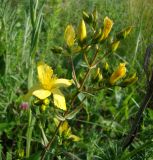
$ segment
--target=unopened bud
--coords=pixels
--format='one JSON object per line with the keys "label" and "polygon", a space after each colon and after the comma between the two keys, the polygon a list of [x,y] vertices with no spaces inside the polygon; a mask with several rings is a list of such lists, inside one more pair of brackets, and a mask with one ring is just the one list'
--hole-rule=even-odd
{"label": "unopened bud", "polygon": [[72,25],[68,25],[65,30],[64,37],[66,42],[69,47],[73,46],[74,45],[75,37],[75,31]]}
{"label": "unopened bud", "polygon": [[45,105],[49,105],[50,101],[47,97],[46,99],[43,100],[43,102]]}
{"label": "unopened bud", "polygon": [[79,46],[73,46],[71,49],[72,53],[75,53],[73,54],[80,52],[81,51],[81,47]]}
{"label": "unopened bud", "polygon": [[94,81],[97,82],[101,82],[103,78],[102,74],[99,67],[98,69],[97,67],[95,78],[94,76]]}
{"label": "unopened bud", "polygon": [[96,43],[97,43],[100,37],[101,37],[102,31],[100,28],[98,31],[96,31],[93,37],[93,40],[92,41]]}
{"label": "unopened bud", "polygon": [[108,71],[109,67],[109,65],[106,61],[103,66],[105,71]]}
{"label": "unopened bud", "polygon": [[20,107],[22,110],[26,110],[30,107],[29,106],[28,102],[23,102],[20,106]]}
{"label": "unopened bud", "polygon": [[62,53],[63,49],[64,48],[56,46],[52,48],[51,49],[51,50],[53,53],[60,54]]}
{"label": "unopened bud", "polygon": [[111,52],[115,52],[119,46],[120,42],[121,41],[114,41],[111,45]]}
{"label": "unopened bud", "polygon": [[108,36],[111,30],[113,25],[113,21],[107,17],[105,17],[104,22],[104,28],[103,26],[102,34],[99,40],[100,41],[101,41],[105,40]]}
{"label": "unopened bud", "polygon": [[128,27],[124,29],[120,32],[118,33],[116,37],[117,37],[118,40],[125,39],[130,33],[132,29],[131,25],[130,27]]}
{"label": "unopened bud", "polygon": [[89,23],[89,16],[84,10],[83,12],[83,18],[86,23]]}
{"label": "unopened bud", "polygon": [[40,109],[42,113],[43,112],[46,110],[47,106],[43,104],[42,104]]}
{"label": "unopened bud", "polygon": [[138,80],[138,78],[135,72],[132,76],[124,80],[122,84],[120,84],[124,87],[125,87],[134,83]]}
{"label": "unopened bud", "polygon": [[95,22],[96,22],[98,18],[98,13],[96,7],[93,12],[94,23]]}
{"label": "unopened bud", "polygon": [[19,158],[23,158],[25,153],[24,149],[19,149],[17,152]]}
{"label": "unopened bud", "polygon": [[78,37],[80,42],[84,42],[87,36],[86,27],[84,20],[82,19],[79,26],[78,33]]}
{"label": "unopened bud", "polygon": [[110,84],[113,85],[117,82],[115,81],[117,81],[122,78],[126,75],[126,70],[125,63],[120,63],[119,68],[118,66],[117,70],[115,70],[112,74],[110,78]]}

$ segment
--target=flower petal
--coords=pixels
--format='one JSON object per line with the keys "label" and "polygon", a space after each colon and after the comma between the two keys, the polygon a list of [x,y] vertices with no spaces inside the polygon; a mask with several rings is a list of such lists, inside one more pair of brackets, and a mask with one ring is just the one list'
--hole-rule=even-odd
{"label": "flower petal", "polygon": [[45,99],[51,95],[51,91],[42,89],[38,89],[40,90],[35,90],[32,94],[38,98],[42,100]]}
{"label": "flower petal", "polygon": [[35,85],[31,88],[29,90],[27,94],[23,96],[23,100],[25,101],[29,101],[30,98],[35,90],[39,90],[41,87],[41,85],[37,84]]}
{"label": "flower petal", "polygon": [[74,83],[73,80],[63,79],[57,79],[53,81],[52,86],[53,89],[56,88],[64,87],[68,87]]}
{"label": "flower petal", "polygon": [[55,106],[63,110],[67,110],[66,106],[65,97],[64,96],[59,89],[56,89],[52,90],[54,102]]}
{"label": "flower petal", "polygon": [[47,89],[48,88],[50,88],[50,86],[49,86],[51,83],[53,72],[52,68],[43,62],[39,62],[37,66],[38,76],[40,82],[43,86],[43,87]]}

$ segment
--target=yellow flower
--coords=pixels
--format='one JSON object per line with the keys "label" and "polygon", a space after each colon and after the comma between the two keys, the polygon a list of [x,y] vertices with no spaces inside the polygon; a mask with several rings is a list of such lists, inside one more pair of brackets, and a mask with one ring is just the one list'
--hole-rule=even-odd
{"label": "yellow flower", "polygon": [[53,71],[52,68],[43,62],[39,62],[37,66],[37,70],[38,74],[39,83],[33,86],[29,91],[24,97],[24,99],[28,100],[30,96],[34,95],[35,96],[39,99],[42,100],[46,99],[48,97],[52,94],[53,94],[54,104],[57,107],[63,110],[66,110],[66,105],[65,98],[61,91],[60,90],[61,87],[67,87],[73,84],[73,80],[62,79],[58,79],[57,77],[53,75]]}
{"label": "yellow flower", "polygon": [[126,75],[126,70],[125,63],[120,63],[120,64],[117,70],[113,72],[110,78],[110,84],[112,84],[112,85],[117,81],[122,78]]}
{"label": "yellow flower", "polygon": [[84,20],[82,19],[79,26],[78,33],[79,38],[80,42],[83,42],[86,38],[87,37],[86,26]]}
{"label": "yellow flower", "polygon": [[[71,128],[68,123],[67,121],[64,121],[59,128],[59,133],[61,137],[62,135],[66,137],[68,139],[72,139],[74,141],[79,141],[80,139],[81,138],[73,134],[72,133]],[[54,121],[56,125],[57,127],[59,123],[59,120],[56,118],[54,118]]]}
{"label": "yellow flower", "polygon": [[68,25],[65,30],[64,37],[66,42],[69,47],[73,46],[74,45],[75,37],[75,31],[72,25]]}
{"label": "yellow flower", "polygon": [[113,21],[107,17],[105,17],[104,22],[104,26],[101,38],[100,37],[100,41],[105,40],[108,36],[111,30],[113,25]]}

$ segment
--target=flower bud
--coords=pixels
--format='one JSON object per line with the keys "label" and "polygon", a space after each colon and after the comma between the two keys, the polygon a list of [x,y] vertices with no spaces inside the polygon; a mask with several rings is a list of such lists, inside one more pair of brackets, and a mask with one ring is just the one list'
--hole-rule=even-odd
{"label": "flower bud", "polygon": [[85,40],[87,36],[86,27],[84,20],[82,19],[79,26],[78,33],[78,37],[80,42],[84,42],[84,40]]}
{"label": "flower bud", "polygon": [[19,158],[23,158],[25,153],[24,149],[19,149],[17,152]]}
{"label": "flower bud", "polygon": [[93,11],[94,22],[96,22],[98,18],[98,13],[96,7]]}
{"label": "flower bud", "polygon": [[120,63],[120,64],[116,71],[113,72],[110,78],[110,84],[113,85],[115,84],[115,82],[122,78],[126,75],[126,70],[125,63]]}
{"label": "flower bud", "polygon": [[96,71],[96,73],[94,79],[95,82],[101,82],[103,78],[102,74],[99,67],[98,67]]}
{"label": "flower bud", "polygon": [[74,45],[75,37],[75,31],[72,25],[68,25],[65,30],[64,37],[66,42],[69,47],[73,46]]}
{"label": "flower bud", "polygon": [[40,108],[41,112],[44,112],[46,110],[47,106],[43,104],[42,104]]}
{"label": "flower bud", "polygon": [[113,21],[107,17],[105,17],[104,21],[104,25],[102,34],[99,40],[100,41],[101,41],[105,40],[108,36],[111,30],[113,25]]}
{"label": "flower bud", "polygon": [[103,66],[105,71],[108,71],[109,67],[109,65],[106,61]]}
{"label": "flower bud", "polygon": [[130,27],[128,27],[122,30],[122,31],[118,33],[116,37],[117,37],[118,40],[124,39],[128,36],[132,29],[131,25]]}
{"label": "flower bud", "polygon": [[120,84],[124,87],[125,87],[134,83],[138,80],[138,78],[135,72],[132,76],[124,80],[122,84]]}
{"label": "flower bud", "polygon": [[52,48],[51,49],[52,52],[57,54],[61,54],[63,50],[63,48],[58,46],[56,46]]}
{"label": "flower bud", "polygon": [[43,100],[43,104],[45,105],[49,105],[50,102],[48,98],[47,98]]}
{"label": "flower bud", "polygon": [[111,45],[111,52],[115,52],[119,46],[120,42],[121,41],[114,41]]}
{"label": "flower bud", "polygon": [[29,106],[28,102],[22,102],[20,106],[20,109],[25,110],[26,110],[30,107]]}
{"label": "flower bud", "polygon": [[81,47],[79,46],[73,46],[71,49],[71,50],[73,54],[77,53],[81,51]]}
{"label": "flower bud", "polygon": [[93,40],[91,40],[95,43],[97,43],[100,37],[101,37],[102,31],[100,28],[99,30],[94,33]]}
{"label": "flower bud", "polygon": [[84,10],[83,12],[83,18],[86,23],[89,23],[89,16]]}

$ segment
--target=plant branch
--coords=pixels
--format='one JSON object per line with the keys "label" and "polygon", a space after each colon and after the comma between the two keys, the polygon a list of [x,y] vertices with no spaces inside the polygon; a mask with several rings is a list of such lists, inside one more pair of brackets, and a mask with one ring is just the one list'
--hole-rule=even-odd
{"label": "plant branch", "polygon": [[[79,89],[74,96],[71,102],[71,106],[73,106],[74,103],[79,93],[80,93],[84,86],[85,82],[87,79],[90,72],[93,67],[93,65],[97,57],[99,51],[97,48],[96,51],[94,55],[93,59],[84,77]],[[53,142],[59,129],[63,122],[61,120],[57,127],[51,139],[48,144],[45,148],[45,149],[42,153],[41,160],[44,160],[46,153],[49,149]],[[68,114],[68,110],[64,113],[64,117]]]}

